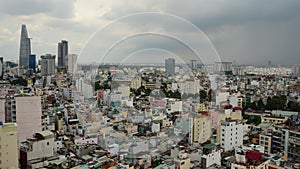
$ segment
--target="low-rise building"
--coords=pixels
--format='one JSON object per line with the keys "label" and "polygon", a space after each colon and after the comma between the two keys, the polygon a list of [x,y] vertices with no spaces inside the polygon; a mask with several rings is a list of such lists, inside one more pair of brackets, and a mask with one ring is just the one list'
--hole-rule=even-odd
{"label": "low-rise building", "polygon": [[51,131],[47,130],[48,131],[42,131],[34,134],[32,138],[30,138],[23,142],[20,148],[20,155],[21,169],[26,169],[28,165],[28,161],[41,158],[52,157],[54,154],[54,135]]}
{"label": "low-rise building", "polygon": [[218,148],[215,144],[208,144],[203,147],[203,153],[201,157],[201,168],[205,169],[215,164],[217,165],[221,165],[221,157],[222,149]]}
{"label": "low-rise building", "polygon": [[259,145],[263,146],[265,151],[263,152],[269,154],[270,154],[272,149],[272,133],[268,132],[264,132],[266,133],[261,133],[259,136]]}
{"label": "low-rise building", "polygon": [[255,169],[267,169],[270,162],[271,161],[264,157],[264,155],[266,154],[255,151],[250,150],[246,152],[243,151],[239,152],[236,153],[236,159],[235,161],[231,163],[231,169],[250,169],[248,168]]}
{"label": "low-rise building", "polygon": [[188,153],[186,153],[182,151],[181,151],[177,157],[175,157],[174,161],[175,165],[175,169],[190,169],[190,159],[187,154]]}
{"label": "low-rise building", "polygon": [[289,119],[286,117],[271,116],[261,116],[261,123],[269,123],[280,124],[285,122]]}

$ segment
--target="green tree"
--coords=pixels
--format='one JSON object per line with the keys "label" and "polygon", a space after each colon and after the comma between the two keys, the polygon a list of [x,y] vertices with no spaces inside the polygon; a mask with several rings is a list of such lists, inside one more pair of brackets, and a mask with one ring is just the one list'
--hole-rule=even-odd
{"label": "green tree", "polygon": [[287,109],[291,111],[298,111],[299,113],[300,109],[300,104],[296,102],[292,101],[289,101],[287,105]]}
{"label": "green tree", "polygon": [[28,84],[27,80],[22,77],[17,77],[17,78],[13,80],[10,82],[12,85],[16,85],[27,86]]}
{"label": "green tree", "polygon": [[265,106],[262,99],[260,99],[257,103],[257,109],[260,110],[264,110],[265,108]]}

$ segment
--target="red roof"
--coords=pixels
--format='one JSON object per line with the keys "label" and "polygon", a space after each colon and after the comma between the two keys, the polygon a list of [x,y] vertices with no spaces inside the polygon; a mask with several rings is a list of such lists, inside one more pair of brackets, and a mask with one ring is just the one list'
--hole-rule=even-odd
{"label": "red roof", "polygon": [[242,108],[237,106],[233,108],[234,111],[238,110],[242,110]]}
{"label": "red roof", "polygon": [[230,109],[234,106],[230,105],[232,104],[228,104],[224,106],[224,109]]}
{"label": "red roof", "polygon": [[277,168],[270,166],[268,166],[268,169],[277,169]]}
{"label": "red roof", "polygon": [[264,153],[259,153],[261,152],[255,151],[250,150],[246,152],[246,157],[247,159],[256,160],[260,160],[262,155],[264,155]]}

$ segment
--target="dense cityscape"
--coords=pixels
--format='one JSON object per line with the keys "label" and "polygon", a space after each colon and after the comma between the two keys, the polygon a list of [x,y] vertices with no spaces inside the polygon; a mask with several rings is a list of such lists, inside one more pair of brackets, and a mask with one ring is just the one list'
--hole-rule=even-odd
{"label": "dense cityscape", "polygon": [[1,83],[0,92],[0,168],[6,169],[21,168],[72,168],[76,169],[95,168],[109,169],[118,168],[131,169],[135,168],[176,169],[201,168],[268,169],[300,168],[300,63],[290,67],[276,66],[270,61],[264,66],[239,65],[222,61],[207,65],[191,60],[184,64],[177,63],[175,58],[167,58],[164,64],[87,64],[76,63],[79,57],[68,50],[72,42],[61,40],[57,45],[57,55],[46,53],[38,57],[31,50],[31,42],[26,25],[21,25],[19,63],[7,60],[5,56],[0,58]]}

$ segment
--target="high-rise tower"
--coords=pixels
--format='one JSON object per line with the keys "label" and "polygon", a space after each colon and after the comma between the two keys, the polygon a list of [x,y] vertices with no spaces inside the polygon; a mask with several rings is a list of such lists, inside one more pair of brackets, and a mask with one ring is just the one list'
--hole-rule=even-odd
{"label": "high-rise tower", "polygon": [[41,56],[41,75],[44,76],[51,75],[55,74],[55,55],[47,54]]}
{"label": "high-rise tower", "polygon": [[166,74],[170,75],[174,75],[175,73],[175,59],[171,58],[169,58],[165,60],[165,68]]}
{"label": "high-rise tower", "polygon": [[29,65],[29,56],[31,53],[31,41],[29,37],[28,38],[28,34],[27,30],[26,25],[22,25],[21,30],[20,46],[19,61],[19,69],[24,71],[24,70],[28,69]]}
{"label": "high-rise tower", "polygon": [[64,40],[62,40],[62,41],[58,43],[58,67],[61,68],[67,68],[67,57],[66,57],[68,54],[68,41]]}
{"label": "high-rise tower", "polygon": [[71,74],[73,76],[77,75],[76,74],[77,68],[77,55],[75,54],[69,54],[65,57],[67,57],[67,72]]}

